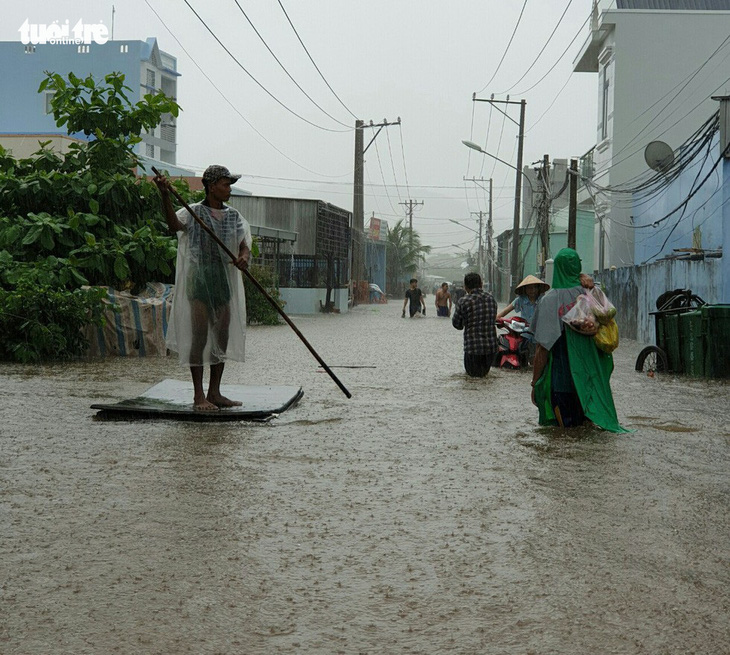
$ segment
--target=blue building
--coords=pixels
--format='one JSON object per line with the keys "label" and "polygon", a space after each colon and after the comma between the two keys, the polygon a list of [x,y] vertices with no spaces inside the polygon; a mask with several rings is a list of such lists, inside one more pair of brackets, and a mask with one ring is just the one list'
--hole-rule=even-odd
{"label": "blue building", "polygon": [[704,149],[675,176],[664,185],[660,192],[651,196],[635,194],[633,198],[633,223],[635,234],[635,266],[602,272],[600,280],[619,311],[617,318],[622,335],[648,344],[654,341],[654,320],[650,312],[657,310],[656,301],[663,293],[676,289],[690,289],[709,304],[730,304],[730,157],[730,131],[728,127],[728,106],[730,99],[723,99],[720,112],[721,125],[708,147]]}
{"label": "blue building", "polygon": [[[177,96],[177,58],[160,50],[155,37],[144,41],[108,41],[103,44],[24,44],[20,42],[0,42],[0,66],[3,72],[0,81],[0,144],[19,158],[26,157],[38,150],[38,141],[51,141],[54,148],[64,153],[72,139],[63,128],[56,127],[50,108],[51,92],[37,93],[47,70],[66,76],[70,72],[81,78],[91,75],[100,81],[108,73],[119,72],[124,73],[126,85],[131,88],[129,99],[134,105],[146,94],[161,91],[175,100]],[[142,134],[142,140],[136,147],[137,155],[160,163],[172,174],[190,174],[176,168],[176,118],[166,114],[159,126],[149,133]]]}

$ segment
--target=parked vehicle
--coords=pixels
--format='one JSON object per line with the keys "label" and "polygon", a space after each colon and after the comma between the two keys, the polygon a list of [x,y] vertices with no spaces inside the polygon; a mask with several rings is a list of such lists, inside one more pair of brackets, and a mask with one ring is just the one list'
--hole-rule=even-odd
{"label": "parked vehicle", "polygon": [[529,326],[526,320],[518,316],[506,318],[498,318],[495,323],[499,331],[497,336],[498,348],[493,364],[496,367],[511,369],[520,369],[528,366],[529,342],[524,334]]}

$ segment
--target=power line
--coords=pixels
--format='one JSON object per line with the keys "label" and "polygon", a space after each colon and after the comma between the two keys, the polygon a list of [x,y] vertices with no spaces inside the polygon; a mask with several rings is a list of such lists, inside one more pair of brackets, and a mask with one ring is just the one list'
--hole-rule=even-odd
{"label": "power line", "polygon": [[389,156],[390,158],[391,166],[393,173],[394,180],[396,183],[396,189],[398,196],[399,201],[402,200],[399,189],[397,183],[397,177],[393,157],[390,138],[389,137],[389,132],[387,129],[385,132],[388,145]]}
{"label": "power line", "polygon": [[[313,183],[325,185],[351,185],[351,182],[320,181],[312,179],[294,178],[271,176],[267,176],[243,173],[241,178],[264,179],[286,182],[292,182]],[[411,188],[424,189],[438,189],[459,190],[463,189],[462,185],[455,186],[449,185],[427,185],[411,184]],[[403,184],[389,184],[371,184],[371,186],[393,187],[408,188]],[[506,185],[502,188],[512,188],[512,185]],[[493,188],[501,188],[496,186]]]}
{"label": "power line", "polygon": [[476,93],[482,93],[493,80],[496,76],[508,52],[513,40],[521,21],[527,2],[527,0],[525,0],[521,10],[516,24],[512,34],[497,67],[492,76],[482,89]]}
{"label": "power line", "polygon": [[192,6],[188,0],[184,0],[185,3],[192,12],[220,46],[239,67],[257,85],[270,97],[278,104],[287,111],[304,122],[312,126],[327,132],[350,132],[352,128],[342,130],[324,127],[309,120],[297,113],[280,100],[272,93],[255,77],[249,72],[225,45]]}
{"label": "power line", "polygon": [[340,98],[326,79],[309,52],[292,22],[281,1],[282,0],[277,0],[279,5],[281,8],[297,38],[312,64],[322,79],[335,97],[340,103],[350,114],[353,118],[357,118],[357,117]]}
{"label": "power line", "polygon": [[352,174],[336,175],[324,174],[309,168],[298,162],[286,154],[266,137],[250,122],[213,81],[210,77],[185,47],[150,3],[149,0],[145,0],[146,4],[155,15],[163,26],[203,76],[219,94],[223,99],[244,122],[262,139],[279,154],[298,167],[310,173],[324,177],[333,178],[343,177]]}
{"label": "power line", "polygon": [[498,93],[501,94],[507,93],[510,91],[525,78],[530,71],[539,60],[542,54],[549,44],[563,20],[568,10],[572,3],[572,0],[569,0],[561,16],[544,45],[531,64],[519,79],[510,88]]}
{"label": "power line", "polygon": [[240,11],[263,44],[288,77],[305,96],[319,109],[330,118],[339,124],[351,130],[350,126],[338,120],[318,104],[301,86],[294,78],[270,47],[245,11],[241,6],[238,0],[234,0],[235,3]]}
{"label": "power line", "polygon": [[401,122],[398,123],[401,148],[402,157],[404,172],[407,194],[410,198],[410,192],[409,183],[406,165],[406,161],[403,136]]}
{"label": "power line", "polygon": [[385,178],[378,146],[377,141],[374,142],[375,147],[376,155],[380,172],[382,178],[384,183],[384,187],[388,201],[394,213],[398,212],[397,211],[393,203],[393,200],[388,192],[388,187],[385,183]]}
{"label": "power line", "polygon": [[555,62],[541,78],[531,86],[523,91],[517,93],[518,96],[523,95],[533,89],[541,83],[554,69],[567,53],[575,41],[581,33],[591,17],[590,13],[589,15],[576,33],[575,35],[563,52]]}

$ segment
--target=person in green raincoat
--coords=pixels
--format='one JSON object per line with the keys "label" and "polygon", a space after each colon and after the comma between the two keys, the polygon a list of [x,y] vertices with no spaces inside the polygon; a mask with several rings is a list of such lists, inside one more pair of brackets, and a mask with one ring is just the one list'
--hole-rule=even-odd
{"label": "person in green raincoat", "polygon": [[537,348],[533,368],[532,401],[538,408],[540,425],[559,425],[563,427],[579,426],[587,419],[603,429],[614,432],[627,432],[618,422],[610,386],[610,376],[613,370],[613,356],[598,349],[592,336],[581,334],[567,327],[560,318],[571,309],[579,295],[592,285],[592,280],[581,273],[581,259],[575,250],[565,247],[555,256],[552,287],[539,301],[532,325]]}

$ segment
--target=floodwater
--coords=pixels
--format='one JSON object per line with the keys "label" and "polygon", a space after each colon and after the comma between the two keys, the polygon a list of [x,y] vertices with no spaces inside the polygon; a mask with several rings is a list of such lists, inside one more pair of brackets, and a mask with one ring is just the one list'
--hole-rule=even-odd
{"label": "floodwater", "polygon": [[428,296],[429,317],[401,320],[401,302],[356,308],[351,314],[295,318],[297,325],[354,396],[348,400],[287,326],[250,328],[247,363],[229,363],[223,383],[301,385],[306,393],[298,405],[267,424],[96,420],[90,405],[132,398],[164,378],[188,379],[174,359],[124,359],[32,367],[0,366],[0,654],[70,654],[467,653],[536,655],[730,653],[730,432],[728,426],[730,386],[723,382],[637,374],[633,366],[641,344],[625,341],[616,353],[613,385],[620,421],[637,432],[619,436],[589,428],[567,432],[537,427],[537,412],[529,402],[530,372],[493,370],[485,380],[470,380],[462,373],[461,334],[434,315],[432,296]]}

